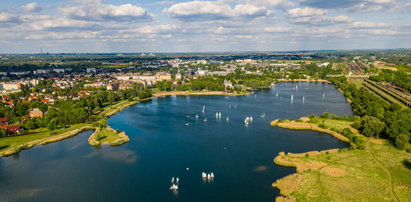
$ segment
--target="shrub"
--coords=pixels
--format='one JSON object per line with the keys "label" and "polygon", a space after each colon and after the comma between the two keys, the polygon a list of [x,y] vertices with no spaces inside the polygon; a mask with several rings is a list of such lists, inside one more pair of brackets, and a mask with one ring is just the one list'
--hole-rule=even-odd
{"label": "shrub", "polygon": [[296,120],[294,121],[296,122],[304,122],[302,120],[298,119]]}
{"label": "shrub", "polygon": [[319,124],[318,127],[325,129],[329,128],[327,126],[323,124]]}
{"label": "shrub", "polygon": [[405,148],[407,145],[409,141],[409,136],[405,134],[401,134],[397,136],[396,136],[395,140],[395,144],[397,148],[401,149],[405,149]]}
{"label": "shrub", "polygon": [[361,136],[354,136],[352,139],[352,146],[357,149],[364,150],[365,148],[366,143],[367,139],[365,137]]}
{"label": "shrub", "polygon": [[305,157],[309,157],[309,154],[307,153],[306,152]]}
{"label": "shrub", "polygon": [[330,117],[330,113],[328,112],[324,112],[321,116],[320,114],[320,118],[329,118]]}
{"label": "shrub", "polygon": [[341,133],[343,135],[351,140],[352,140],[352,137],[354,137],[354,133],[348,128],[344,128]]}

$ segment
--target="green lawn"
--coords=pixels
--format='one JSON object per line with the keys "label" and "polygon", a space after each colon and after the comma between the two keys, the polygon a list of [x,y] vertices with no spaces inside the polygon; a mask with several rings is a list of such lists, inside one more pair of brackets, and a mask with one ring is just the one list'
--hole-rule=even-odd
{"label": "green lawn", "polygon": [[71,126],[67,128],[64,128],[51,131],[46,128],[41,128],[34,130],[30,131],[30,134],[26,135],[9,137],[4,138],[0,138],[0,152],[6,149],[13,147],[15,147],[22,144],[36,140],[42,139],[50,137],[53,137],[53,135],[59,134],[70,131],[71,130],[82,127],[88,125],[86,124],[77,124]]}
{"label": "green lawn", "polygon": [[[280,179],[272,185],[281,189],[281,194],[285,194],[293,200],[304,201],[329,201],[333,200],[344,201],[395,201],[396,198],[401,201],[408,201],[411,197],[411,170],[402,162],[406,159],[411,159],[411,154],[399,150],[394,148],[389,145],[382,145],[370,143],[369,149],[370,153],[366,150],[345,150],[337,152],[323,152],[317,155],[299,156],[285,155],[276,157],[276,163],[286,165],[291,164],[297,168],[298,173],[293,176]],[[390,183],[393,188],[394,195],[390,194]],[[389,180],[389,174],[392,176],[392,184]],[[375,160],[372,155],[382,163],[382,165]],[[384,167],[388,169],[389,173],[386,172]],[[279,198],[280,201],[285,198]]]}

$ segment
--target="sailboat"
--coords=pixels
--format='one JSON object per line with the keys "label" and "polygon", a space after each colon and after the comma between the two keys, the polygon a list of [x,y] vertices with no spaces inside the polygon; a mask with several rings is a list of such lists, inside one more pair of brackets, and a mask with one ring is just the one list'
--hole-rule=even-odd
{"label": "sailboat", "polygon": [[204,172],[202,172],[202,178],[206,178],[206,173]]}
{"label": "sailboat", "polygon": [[176,183],[179,183],[179,178],[177,176],[176,181]]}
{"label": "sailboat", "polygon": [[174,184],[168,189],[175,191],[178,190],[178,186]]}
{"label": "sailboat", "polygon": [[264,117],[266,116],[264,112],[260,117],[262,118],[266,118]]}
{"label": "sailboat", "polygon": [[278,97],[278,93],[279,94],[277,90],[276,97]]}
{"label": "sailboat", "polygon": [[322,97],[324,100],[325,96],[325,95],[324,92]]}
{"label": "sailboat", "polygon": [[303,104],[305,100],[305,96],[303,96],[302,101]]}
{"label": "sailboat", "polygon": [[202,113],[205,113],[205,106],[204,104],[202,111]]}
{"label": "sailboat", "polygon": [[174,183],[175,178],[173,177],[172,176],[171,183]]}
{"label": "sailboat", "polygon": [[197,119],[200,117],[196,114],[195,117]]}
{"label": "sailboat", "polygon": [[293,93],[291,96],[291,104],[293,101]]}
{"label": "sailboat", "polygon": [[229,117],[227,117],[226,119],[227,123],[229,121]]}

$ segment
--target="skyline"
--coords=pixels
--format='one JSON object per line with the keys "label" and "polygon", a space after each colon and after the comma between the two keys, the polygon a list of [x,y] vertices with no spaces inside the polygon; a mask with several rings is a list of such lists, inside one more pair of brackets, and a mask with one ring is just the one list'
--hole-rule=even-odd
{"label": "skyline", "polygon": [[411,48],[411,1],[403,0],[345,0],[334,2],[323,0],[306,0],[294,1],[280,0],[200,1],[143,1],[61,0],[21,1],[17,2],[0,0],[0,53],[39,53],[42,47],[44,53],[96,53],[168,52],[233,52],[274,51],[323,50]]}

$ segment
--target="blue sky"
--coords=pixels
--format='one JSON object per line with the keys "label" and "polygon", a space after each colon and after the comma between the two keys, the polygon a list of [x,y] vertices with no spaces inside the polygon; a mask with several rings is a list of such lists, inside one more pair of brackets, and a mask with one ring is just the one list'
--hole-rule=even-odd
{"label": "blue sky", "polygon": [[411,48],[411,0],[250,0],[192,1],[174,0],[159,1],[101,0],[43,0],[39,1],[27,0],[0,0],[0,53],[39,53],[41,48],[46,52],[54,53],[116,52],[202,52],[225,51],[280,51],[334,49],[360,49]]}

